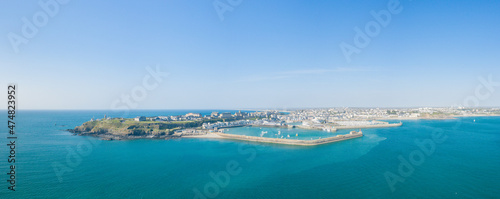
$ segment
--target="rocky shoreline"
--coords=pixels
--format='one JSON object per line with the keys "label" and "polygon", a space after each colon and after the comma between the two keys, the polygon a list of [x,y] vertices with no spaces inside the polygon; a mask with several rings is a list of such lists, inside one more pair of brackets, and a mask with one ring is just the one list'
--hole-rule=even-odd
{"label": "rocky shoreline", "polygon": [[76,131],[73,129],[67,129],[66,131],[70,132],[71,133],[76,136],[89,136],[99,138],[102,140],[125,140],[146,139],[163,139],[165,140],[182,138],[178,135],[118,135],[106,133],[98,133],[87,131]]}

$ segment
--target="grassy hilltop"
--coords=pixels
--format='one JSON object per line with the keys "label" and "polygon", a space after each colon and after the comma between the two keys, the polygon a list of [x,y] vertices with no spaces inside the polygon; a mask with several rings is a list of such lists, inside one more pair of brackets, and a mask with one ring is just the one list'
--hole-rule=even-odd
{"label": "grassy hilltop", "polygon": [[[144,135],[171,135],[176,130],[188,128],[192,128],[201,127],[203,123],[210,122],[214,123],[219,121],[223,121],[222,119],[211,119],[188,121],[136,121],[132,119],[121,119],[115,118],[113,119],[108,119],[96,121],[92,121],[86,122],[80,126],[74,128],[69,130],[70,131],[77,134],[94,135],[109,134],[113,135],[128,136],[133,135],[137,136]],[[227,120],[227,118],[225,121],[231,121],[231,119]]]}

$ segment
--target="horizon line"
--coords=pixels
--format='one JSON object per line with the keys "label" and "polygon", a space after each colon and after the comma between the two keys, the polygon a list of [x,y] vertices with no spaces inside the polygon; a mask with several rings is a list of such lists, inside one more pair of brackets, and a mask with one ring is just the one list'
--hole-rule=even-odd
{"label": "horizon line", "polygon": [[[134,111],[167,110],[249,110],[253,111],[258,110],[285,110],[308,109],[316,109],[339,108],[381,108],[388,109],[392,108],[396,109],[413,108],[460,108],[457,106],[419,106],[397,107],[392,107],[382,106],[378,107],[370,106],[336,106],[334,107],[305,107],[283,108],[171,108],[173,109],[165,108],[160,108],[156,109],[152,108],[140,109],[120,109],[116,110],[108,109],[15,109],[18,111],[76,111],[113,111],[118,112],[127,111]],[[462,108],[500,108],[500,106],[478,106],[476,107],[459,107]],[[9,109],[0,109],[6,111]]]}

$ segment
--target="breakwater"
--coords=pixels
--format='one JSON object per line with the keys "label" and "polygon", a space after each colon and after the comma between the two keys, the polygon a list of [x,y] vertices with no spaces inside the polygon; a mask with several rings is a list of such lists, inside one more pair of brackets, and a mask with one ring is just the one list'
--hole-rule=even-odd
{"label": "breakwater", "polygon": [[344,126],[335,126],[335,127],[337,130],[342,129],[356,129],[373,128],[378,128],[393,127],[397,127],[402,126],[402,123],[395,123],[391,124],[382,124],[366,125],[362,125]]}
{"label": "breakwater", "polygon": [[237,140],[257,142],[268,143],[280,144],[293,145],[307,146],[311,146],[336,142],[356,138],[363,136],[362,132],[356,132],[354,131],[349,134],[343,135],[338,135],[334,137],[325,138],[312,140],[300,140],[288,139],[270,138],[250,136],[221,133],[220,132],[214,133],[224,139],[228,139]]}

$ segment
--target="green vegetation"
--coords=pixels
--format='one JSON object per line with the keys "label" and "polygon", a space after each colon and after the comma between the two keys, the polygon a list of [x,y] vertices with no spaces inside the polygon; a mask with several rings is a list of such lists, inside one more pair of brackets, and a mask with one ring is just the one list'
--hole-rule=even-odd
{"label": "green vegetation", "polygon": [[206,119],[202,120],[182,121],[136,121],[132,119],[113,119],[104,120],[96,121],[92,121],[86,122],[80,126],[79,126],[69,131],[79,134],[107,134],[127,136],[128,135],[169,135],[173,134],[175,130],[183,129],[188,128],[194,128],[201,127],[203,123],[207,123],[226,122],[233,121],[236,119]]}

